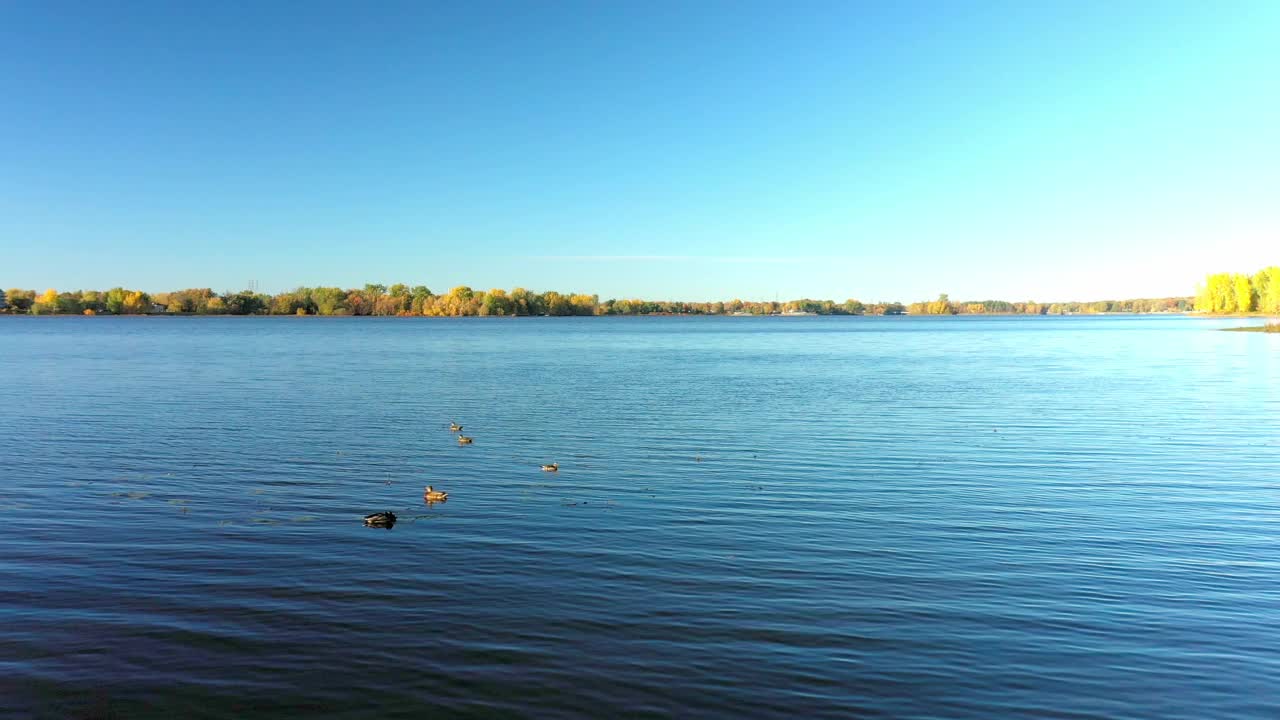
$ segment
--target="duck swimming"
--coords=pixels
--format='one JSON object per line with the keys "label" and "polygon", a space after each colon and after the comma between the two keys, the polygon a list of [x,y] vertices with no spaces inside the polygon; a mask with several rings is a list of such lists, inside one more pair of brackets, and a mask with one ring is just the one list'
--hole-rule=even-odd
{"label": "duck swimming", "polygon": [[450,431],[454,432],[458,432],[462,430],[463,426],[452,421],[449,427]]}
{"label": "duck swimming", "polygon": [[424,491],[424,499],[428,502],[442,502],[447,500],[448,494],[447,492],[439,491],[435,491],[432,486],[428,485]]}
{"label": "duck swimming", "polygon": [[460,434],[458,437],[459,444],[470,444],[474,441],[472,438],[464,436]]}
{"label": "duck swimming", "polygon": [[541,467],[542,470],[548,472],[558,472],[558,463],[553,463],[551,464],[543,464]]}
{"label": "duck swimming", "polygon": [[371,527],[378,527],[390,529],[396,523],[396,516],[393,512],[387,511],[370,514],[364,517],[364,525]]}

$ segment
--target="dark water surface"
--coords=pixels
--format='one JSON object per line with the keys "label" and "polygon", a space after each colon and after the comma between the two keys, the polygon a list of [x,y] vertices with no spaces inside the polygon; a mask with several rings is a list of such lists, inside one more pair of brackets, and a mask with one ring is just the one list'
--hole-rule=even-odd
{"label": "dark water surface", "polygon": [[[1056,318],[639,318],[415,320],[252,318],[0,318],[0,715],[62,718],[94,713],[122,718],[524,716],[535,717],[1280,718],[1280,337],[1212,331],[1231,322],[1172,317]],[[400,514],[393,530],[363,528],[360,517],[382,509]],[[450,492],[449,502],[428,507],[420,498],[427,483]],[[444,425],[461,421],[476,444],[460,448]]]}

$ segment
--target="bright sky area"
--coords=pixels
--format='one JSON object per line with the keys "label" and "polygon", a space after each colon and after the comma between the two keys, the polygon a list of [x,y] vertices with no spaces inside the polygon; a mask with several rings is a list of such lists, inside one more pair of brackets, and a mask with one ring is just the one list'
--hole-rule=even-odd
{"label": "bright sky area", "polygon": [[1280,2],[842,2],[93,3],[5,2],[0,11],[0,287],[79,289],[124,285],[154,292],[187,287],[276,291],[302,285],[424,284],[441,293],[453,285],[593,292],[605,298],[916,300],[947,292],[955,299],[1078,300],[1190,294],[1208,271],[1255,271],[1280,259]]}

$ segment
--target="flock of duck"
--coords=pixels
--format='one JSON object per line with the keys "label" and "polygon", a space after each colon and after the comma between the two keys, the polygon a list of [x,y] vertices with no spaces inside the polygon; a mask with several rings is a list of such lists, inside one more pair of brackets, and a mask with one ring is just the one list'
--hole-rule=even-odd
{"label": "flock of duck", "polygon": [[[394,512],[387,511],[365,515],[364,524],[370,527],[376,527],[389,529],[394,526],[397,518]],[[423,498],[428,504],[447,501],[448,497],[448,492],[436,490],[433,486],[429,485],[425,488]],[[458,433],[457,438],[458,445],[469,445],[473,443],[473,438],[460,434],[464,426],[452,421],[449,426],[450,432]],[[540,465],[543,472],[557,472],[559,468],[558,463]]]}

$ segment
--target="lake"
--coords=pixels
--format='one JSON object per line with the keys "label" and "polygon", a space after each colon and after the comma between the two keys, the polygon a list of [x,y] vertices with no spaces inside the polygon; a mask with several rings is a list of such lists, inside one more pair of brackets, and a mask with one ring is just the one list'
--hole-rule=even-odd
{"label": "lake", "polygon": [[[15,717],[490,717],[1277,718],[1280,703],[1280,336],[1214,331],[1248,321],[1156,316],[944,317],[380,319],[358,318],[0,318],[0,714]],[[400,519],[391,530],[364,527],[362,516],[389,509]],[[449,492],[447,503],[424,504],[426,484]],[[474,445],[458,446],[448,422],[461,422]]]}

